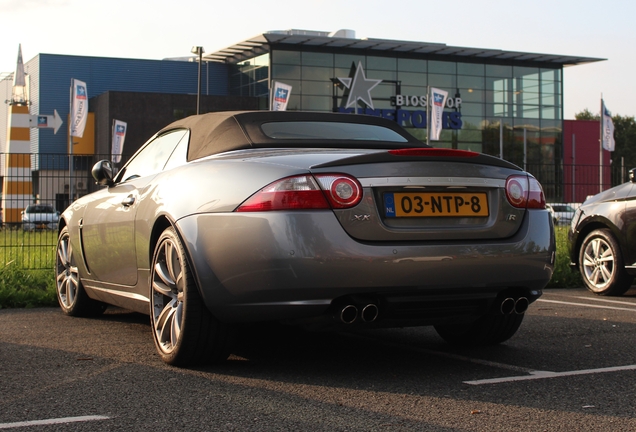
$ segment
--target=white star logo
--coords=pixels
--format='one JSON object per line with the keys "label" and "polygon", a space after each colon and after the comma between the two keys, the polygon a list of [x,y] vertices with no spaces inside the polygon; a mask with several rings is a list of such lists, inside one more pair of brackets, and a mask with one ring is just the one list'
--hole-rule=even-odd
{"label": "white star logo", "polygon": [[348,99],[345,108],[349,108],[351,106],[355,106],[358,100],[361,100],[372,109],[374,109],[373,102],[370,93],[372,89],[382,82],[382,80],[370,79],[366,78],[361,62],[358,62],[357,68],[353,79],[349,77],[347,78],[337,78],[349,91]]}

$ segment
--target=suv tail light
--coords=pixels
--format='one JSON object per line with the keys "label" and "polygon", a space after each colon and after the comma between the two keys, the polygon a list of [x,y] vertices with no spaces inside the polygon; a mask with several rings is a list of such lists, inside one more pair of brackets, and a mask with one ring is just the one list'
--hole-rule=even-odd
{"label": "suv tail light", "polygon": [[359,182],[353,177],[342,174],[321,174],[316,176],[304,175],[285,178],[270,184],[256,193],[237,208],[236,212],[244,212],[315,209],[341,209],[353,207],[359,203],[362,197],[362,188]]}
{"label": "suv tail light", "polygon": [[506,196],[511,205],[517,208],[525,208],[544,209],[546,204],[544,194],[540,184],[532,175],[514,175],[507,178],[505,188]]}

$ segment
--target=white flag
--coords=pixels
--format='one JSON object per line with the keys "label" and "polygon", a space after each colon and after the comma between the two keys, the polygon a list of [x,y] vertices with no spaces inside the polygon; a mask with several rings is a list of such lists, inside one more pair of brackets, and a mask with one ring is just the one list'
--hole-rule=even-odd
{"label": "white flag", "polygon": [[72,78],[71,97],[72,106],[71,109],[71,120],[70,124],[71,130],[70,136],[82,137],[83,135],[88,115],[88,100],[86,83]]}
{"label": "white flag", "polygon": [[127,128],[127,123],[119,120],[114,120],[113,125],[112,150],[112,161],[115,163],[119,163],[121,160],[121,155],[123,150],[124,144]]}
{"label": "white flag", "polygon": [[282,83],[278,82],[274,82],[273,94],[271,106],[271,111],[285,111],[288,103],[292,88],[292,86]]}
{"label": "white flag", "polygon": [[604,100],[601,100],[601,106],[602,114],[601,118],[602,136],[602,147],[606,150],[612,152],[615,148],[614,131],[614,127],[610,112],[609,112],[604,104]]}
{"label": "white flag", "polygon": [[440,135],[442,128],[442,123],[443,111],[447,101],[448,92],[435,88],[430,88],[430,98],[431,102],[429,108],[431,110],[429,138],[431,140],[439,140]]}

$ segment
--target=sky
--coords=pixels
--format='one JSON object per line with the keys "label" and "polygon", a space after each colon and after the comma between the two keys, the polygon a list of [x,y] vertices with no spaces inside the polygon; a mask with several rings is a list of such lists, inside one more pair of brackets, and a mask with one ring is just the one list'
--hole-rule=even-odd
{"label": "sky", "polygon": [[20,43],[25,63],[41,53],[159,60],[169,58],[189,56],[192,46],[203,46],[206,52],[213,52],[266,32],[276,30],[300,29],[332,32],[341,29],[355,30],[356,38],[371,38],[440,43],[453,46],[599,58],[605,61],[569,67],[564,70],[564,117],[569,120],[585,109],[598,114],[601,96],[613,115],[636,116],[636,27],[632,24],[636,13],[636,2],[629,0],[536,0],[532,2],[489,0],[410,0],[398,2],[374,0],[240,0],[235,2],[223,0],[0,0],[2,42],[0,46],[0,72],[14,72]]}

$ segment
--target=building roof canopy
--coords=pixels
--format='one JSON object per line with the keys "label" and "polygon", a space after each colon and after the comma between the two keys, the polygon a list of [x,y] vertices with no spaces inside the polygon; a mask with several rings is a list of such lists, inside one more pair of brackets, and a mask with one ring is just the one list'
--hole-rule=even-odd
{"label": "building roof canopy", "polygon": [[258,35],[221,50],[204,55],[203,60],[227,63],[236,63],[270,51],[272,45],[291,45],[330,48],[341,48],[374,51],[381,53],[393,52],[401,54],[406,53],[424,54],[464,58],[470,58],[479,60],[488,59],[548,63],[557,66],[570,66],[606,60],[606,59],[577,56],[543,54],[491,49],[450,46],[440,43],[405,41],[367,38],[360,39],[340,36],[344,31],[335,32],[335,36],[326,32],[299,30],[287,30],[283,31],[273,31]]}

